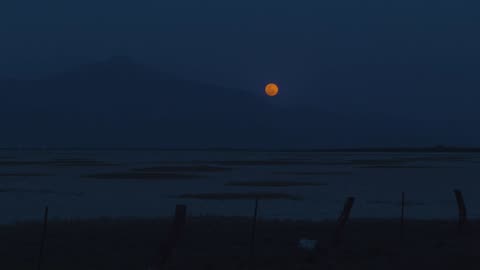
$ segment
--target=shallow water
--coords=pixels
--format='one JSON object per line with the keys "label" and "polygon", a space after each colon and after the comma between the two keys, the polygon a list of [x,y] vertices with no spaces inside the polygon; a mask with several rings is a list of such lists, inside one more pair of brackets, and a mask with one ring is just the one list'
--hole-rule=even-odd
{"label": "shallow water", "polygon": [[[480,154],[462,153],[328,153],[294,152],[208,151],[153,151],[0,151],[0,222],[4,223],[27,219],[37,219],[42,217],[42,209],[48,204],[52,216],[60,218],[83,218],[105,216],[115,217],[134,216],[146,217],[171,215],[175,204],[188,204],[190,215],[251,215],[253,208],[252,194],[283,194],[260,200],[259,214],[263,217],[274,218],[311,219],[336,219],[347,196],[356,197],[352,218],[398,218],[400,211],[399,202],[402,190],[406,193],[407,202],[406,213],[407,218],[427,219],[438,218],[456,218],[457,210],[453,189],[460,189],[464,194],[469,216],[480,217],[480,196],[476,196],[480,188]],[[186,170],[179,170],[179,166],[186,166]],[[305,184],[293,185],[292,181]],[[264,184],[271,181],[277,184]]]}

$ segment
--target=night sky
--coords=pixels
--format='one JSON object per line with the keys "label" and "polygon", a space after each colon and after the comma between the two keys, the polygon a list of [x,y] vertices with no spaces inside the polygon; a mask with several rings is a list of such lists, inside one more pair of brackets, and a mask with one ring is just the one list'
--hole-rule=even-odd
{"label": "night sky", "polygon": [[[329,1],[199,1],[195,0],[173,1],[114,1],[12,0],[0,2],[0,107],[3,134],[0,146],[122,146],[197,147],[335,147],[456,145],[461,146],[480,145],[480,108],[477,103],[480,97],[480,27],[480,2],[455,0],[354,1]],[[119,70],[124,74],[133,69],[142,74],[110,88],[115,78],[105,83],[105,78]],[[280,85],[280,95],[271,99],[263,95],[263,86],[271,81]],[[177,78],[179,82],[148,82],[161,75],[153,75],[153,71]],[[77,78],[95,69],[99,77],[85,76],[90,83],[82,89]],[[148,72],[132,68],[137,65],[148,66]],[[25,79],[41,79],[49,82],[32,81],[25,86]],[[76,80],[61,74],[74,71]],[[12,87],[11,78],[23,81]],[[113,56],[121,56],[121,60],[107,60]]]}

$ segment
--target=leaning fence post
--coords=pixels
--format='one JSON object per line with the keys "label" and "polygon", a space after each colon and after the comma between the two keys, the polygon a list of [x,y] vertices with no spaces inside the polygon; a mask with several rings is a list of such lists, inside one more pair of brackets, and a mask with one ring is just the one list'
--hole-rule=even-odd
{"label": "leaning fence post", "polygon": [[256,228],[257,223],[258,209],[258,198],[256,198],[255,201],[254,211],[252,223],[251,237],[250,242],[249,264],[250,269],[254,269],[255,249]]}
{"label": "leaning fence post", "polygon": [[461,192],[462,191],[455,189],[457,190],[454,190],[455,195],[459,213],[458,226],[458,231],[462,233],[463,229],[467,222],[467,217],[466,208],[463,196]]}
{"label": "leaning fence post", "polygon": [[404,236],[404,219],[405,201],[405,192],[402,192],[401,195],[401,209],[400,226],[400,240],[403,240]]}
{"label": "leaning fence post", "polygon": [[174,248],[176,247],[177,243],[181,236],[186,222],[186,205],[176,205],[174,220],[169,234],[167,239],[162,248],[160,256],[160,260],[156,263],[158,264],[152,269],[164,269],[165,265],[168,263],[172,256]]}
{"label": "leaning fence post", "polygon": [[354,197],[348,197],[344,205],[344,207],[338,220],[334,236],[332,243],[332,246],[335,247],[339,244],[342,237],[343,231],[346,224],[349,218],[351,210],[353,206],[354,202]]}
{"label": "leaning fence post", "polygon": [[47,231],[48,221],[48,213],[49,209],[48,206],[46,206],[44,212],[44,218],[42,236],[40,246],[39,254],[38,259],[37,269],[40,270],[42,269],[44,252],[46,240]]}

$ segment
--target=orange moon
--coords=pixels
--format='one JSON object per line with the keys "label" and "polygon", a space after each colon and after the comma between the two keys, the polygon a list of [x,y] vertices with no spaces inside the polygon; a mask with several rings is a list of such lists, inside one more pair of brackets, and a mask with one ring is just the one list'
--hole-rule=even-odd
{"label": "orange moon", "polygon": [[268,83],[265,88],[265,92],[268,96],[272,97],[277,95],[279,91],[279,86],[274,83]]}

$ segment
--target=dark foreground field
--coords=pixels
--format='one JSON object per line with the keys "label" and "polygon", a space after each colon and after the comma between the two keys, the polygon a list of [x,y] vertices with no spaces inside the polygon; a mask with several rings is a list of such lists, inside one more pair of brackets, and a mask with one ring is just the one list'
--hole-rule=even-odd
{"label": "dark foreground field", "polygon": [[[352,221],[347,224],[343,240],[337,249],[329,248],[335,226],[335,222],[281,221],[272,221],[260,220],[257,227],[257,235],[255,249],[255,269],[457,269],[480,269],[480,222],[471,223],[466,233],[458,234],[455,222],[445,221],[411,221],[406,223],[404,242],[400,241],[398,221]],[[81,221],[53,221],[49,223],[43,269],[53,270],[96,269],[147,269],[149,265],[157,256],[170,227],[171,221],[162,219],[102,219]],[[249,251],[251,235],[251,220],[246,218],[199,217],[188,219],[184,235],[167,269],[249,269]],[[36,269],[42,228],[41,223],[24,223],[15,225],[0,225],[0,269]],[[298,248],[297,242],[301,238],[319,239],[320,249],[312,255]]]}

